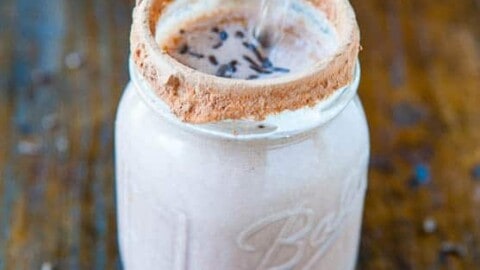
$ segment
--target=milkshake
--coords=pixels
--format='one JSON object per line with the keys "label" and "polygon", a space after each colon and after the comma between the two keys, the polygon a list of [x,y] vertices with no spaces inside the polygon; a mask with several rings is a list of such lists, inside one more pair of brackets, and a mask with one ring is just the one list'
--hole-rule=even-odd
{"label": "milkshake", "polygon": [[[256,12],[245,10],[226,11],[220,14],[214,14],[205,16],[181,26],[180,29],[171,34],[160,32],[156,33],[158,42],[163,45],[166,52],[181,63],[193,69],[206,73],[226,78],[230,78],[252,80],[278,77],[293,74],[297,74],[302,71],[309,70],[322,60],[335,52],[337,44],[335,32],[326,20],[322,22],[323,27],[329,32],[325,33],[315,28],[314,22],[300,12],[291,12],[286,25],[276,31],[282,31],[280,40],[272,49],[267,51],[254,37],[253,32]],[[314,20],[320,20],[317,16]]]}
{"label": "milkshake", "polygon": [[187,1],[137,0],[132,31],[132,58],[130,62],[131,82],[126,89],[119,107],[116,125],[116,161],[119,237],[123,263],[126,270],[213,270],[291,269],[296,270],[330,269],[351,270],[355,268],[367,178],[367,166],[369,155],[368,129],[361,104],[356,94],[360,73],[357,57],[359,49],[359,33],[352,8],[346,0],[290,1],[289,18],[281,28],[281,37],[275,47],[267,50],[254,38],[253,30],[256,19],[255,1]]}

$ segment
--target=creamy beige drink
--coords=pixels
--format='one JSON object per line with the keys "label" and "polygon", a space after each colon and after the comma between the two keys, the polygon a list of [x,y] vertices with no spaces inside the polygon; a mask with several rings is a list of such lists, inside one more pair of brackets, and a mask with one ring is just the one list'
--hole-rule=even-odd
{"label": "creamy beige drink", "polygon": [[179,0],[175,1],[143,0],[136,3],[132,35],[131,82],[125,92],[119,108],[116,125],[116,159],[119,235],[122,259],[126,270],[351,270],[355,269],[366,184],[369,150],[368,129],[361,104],[356,94],[360,73],[357,58],[359,47],[359,35],[353,11],[347,0],[292,1],[290,8],[291,19],[285,24],[283,36],[278,45],[268,53],[252,39],[251,26],[255,12],[252,8],[257,1]]}
{"label": "creamy beige drink", "polygon": [[219,14],[215,13],[187,23],[178,28],[174,33],[165,38],[163,32],[157,33],[157,38],[162,44],[167,52],[180,62],[196,70],[225,78],[250,79],[273,78],[290,74],[294,74],[311,68],[335,51],[337,44],[336,36],[332,26],[327,21],[323,21],[323,28],[315,28],[316,24],[302,13],[293,11],[289,13],[289,17],[282,29],[276,29],[281,32],[279,42],[271,49],[267,51],[253,36],[256,18],[254,11],[244,10],[237,10]]}

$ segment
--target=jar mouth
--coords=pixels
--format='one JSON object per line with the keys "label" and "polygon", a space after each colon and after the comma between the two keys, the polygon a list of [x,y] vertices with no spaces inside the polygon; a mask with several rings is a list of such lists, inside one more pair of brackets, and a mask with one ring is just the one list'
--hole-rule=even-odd
{"label": "jar mouth", "polygon": [[353,81],[348,85],[340,88],[326,98],[320,101],[314,107],[306,107],[292,111],[287,110],[277,114],[268,115],[263,121],[235,119],[223,120],[213,123],[194,124],[181,121],[171,110],[167,103],[166,103],[153,92],[148,82],[141,75],[132,59],[130,59],[129,66],[131,79],[135,89],[142,99],[149,107],[163,118],[174,125],[199,134],[241,141],[248,141],[264,139],[279,139],[292,137],[312,130],[329,122],[344,110],[356,95],[360,83],[361,71],[359,62],[357,59],[353,75]]}
{"label": "jar mouth", "polygon": [[[299,79],[304,75],[315,73],[315,69],[323,67],[339,50],[336,32],[325,14],[314,9],[302,1],[292,1],[288,6],[289,18],[278,31],[284,33],[280,39],[278,47],[283,48],[283,54],[278,52],[268,55],[263,47],[253,38],[253,34],[259,14],[252,6],[239,4],[235,5],[236,7],[224,6],[213,9],[205,8],[203,2],[194,3],[197,7],[191,7],[185,11],[180,12],[167,12],[157,24],[154,33],[157,44],[167,52],[164,57],[171,61],[184,65],[189,72],[204,76],[211,80],[223,80],[227,83],[246,84],[251,86],[278,85]],[[244,54],[252,49],[250,48],[233,56],[228,54],[229,59],[247,67],[252,62],[244,62],[241,56],[245,55],[249,57],[251,61],[260,61],[256,65],[261,66],[263,57],[269,60],[272,66],[276,66],[278,60],[282,60],[301,55],[302,62],[297,60],[295,64],[287,63],[279,66],[286,68],[289,72],[272,72],[273,76],[266,76],[261,73],[252,72],[248,75],[259,75],[255,80],[247,80],[246,75],[243,79],[233,76],[226,78],[214,75],[218,70],[218,65],[227,63],[221,61],[222,55],[219,51],[231,40],[249,44],[261,56]],[[194,48],[198,39],[193,41],[188,39],[189,34],[200,29],[205,40],[210,40],[214,49],[205,51],[205,47],[199,51]],[[206,55],[220,57],[220,61],[212,65],[196,65],[199,69],[193,68],[191,59],[199,61],[199,55],[208,62]],[[211,40],[220,34],[215,31],[225,30],[226,40]],[[291,55],[286,53],[285,47],[288,43],[288,52],[296,52]],[[236,35],[239,30],[242,36],[228,37]],[[292,38],[287,42],[283,42],[288,37]],[[227,29],[233,25],[234,29]],[[187,50],[179,54],[182,49]],[[196,57],[191,57],[193,52]],[[240,51],[244,47],[240,46]]]}
{"label": "jar mouth", "polygon": [[[193,0],[138,0],[134,11],[131,38],[131,49],[132,61],[155,95],[161,99],[175,116],[183,122],[199,124],[215,123],[221,121],[240,120],[247,121],[251,120],[262,121],[273,115],[288,111],[297,111],[305,107],[313,107],[339,90],[352,83],[356,60],[360,49],[360,35],[353,10],[347,0],[330,0],[318,1],[296,0],[296,2],[306,3],[325,14],[326,18],[334,27],[338,40],[338,47],[334,53],[317,64],[310,70],[293,75],[255,81],[221,78],[194,70],[180,63],[169,55],[160,47],[155,38],[157,23],[166,17],[170,9],[176,4],[199,3]],[[206,0],[201,2],[215,10],[219,8],[220,3],[241,3],[249,1],[232,1]]]}

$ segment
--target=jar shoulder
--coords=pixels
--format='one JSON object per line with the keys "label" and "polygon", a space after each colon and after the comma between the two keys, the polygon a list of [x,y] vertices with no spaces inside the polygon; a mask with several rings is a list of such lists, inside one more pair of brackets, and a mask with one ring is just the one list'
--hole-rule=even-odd
{"label": "jar shoulder", "polygon": [[118,111],[116,125],[116,135],[117,151],[127,148],[129,149],[118,154],[148,156],[157,161],[161,157],[170,161],[178,160],[195,162],[195,160],[203,162],[218,163],[230,161],[238,164],[247,163],[251,156],[267,156],[269,160],[277,160],[274,162],[284,162],[289,159],[293,160],[296,165],[302,163],[310,166],[315,166],[321,163],[337,163],[345,167],[360,160],[362,164],[367,162],[369,154],[369,137],[366,119],[360,100],[356,98],[335,118],[328,123],[303,134],[283,139],[264,139],[256,141],[237,141],[193,134],[167,121],[145,104],[130,84],[123,95]]}

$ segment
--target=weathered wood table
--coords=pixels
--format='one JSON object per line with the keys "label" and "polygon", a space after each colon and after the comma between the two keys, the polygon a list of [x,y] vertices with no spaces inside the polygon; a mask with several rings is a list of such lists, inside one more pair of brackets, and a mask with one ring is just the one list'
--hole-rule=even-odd
{"label": "weathered wood table", "polygon": [[[35,269],[121,269],[116,241],[113,162],[113,128],[116,105],[127,81],[128,34],[133,0],[0,0],[0,270]],[[480,269],[480,0],[354,0],[363,33],[363,80],[360,92],[370,121],[372,137],[372,165],[360,257],[359,269]]]}

